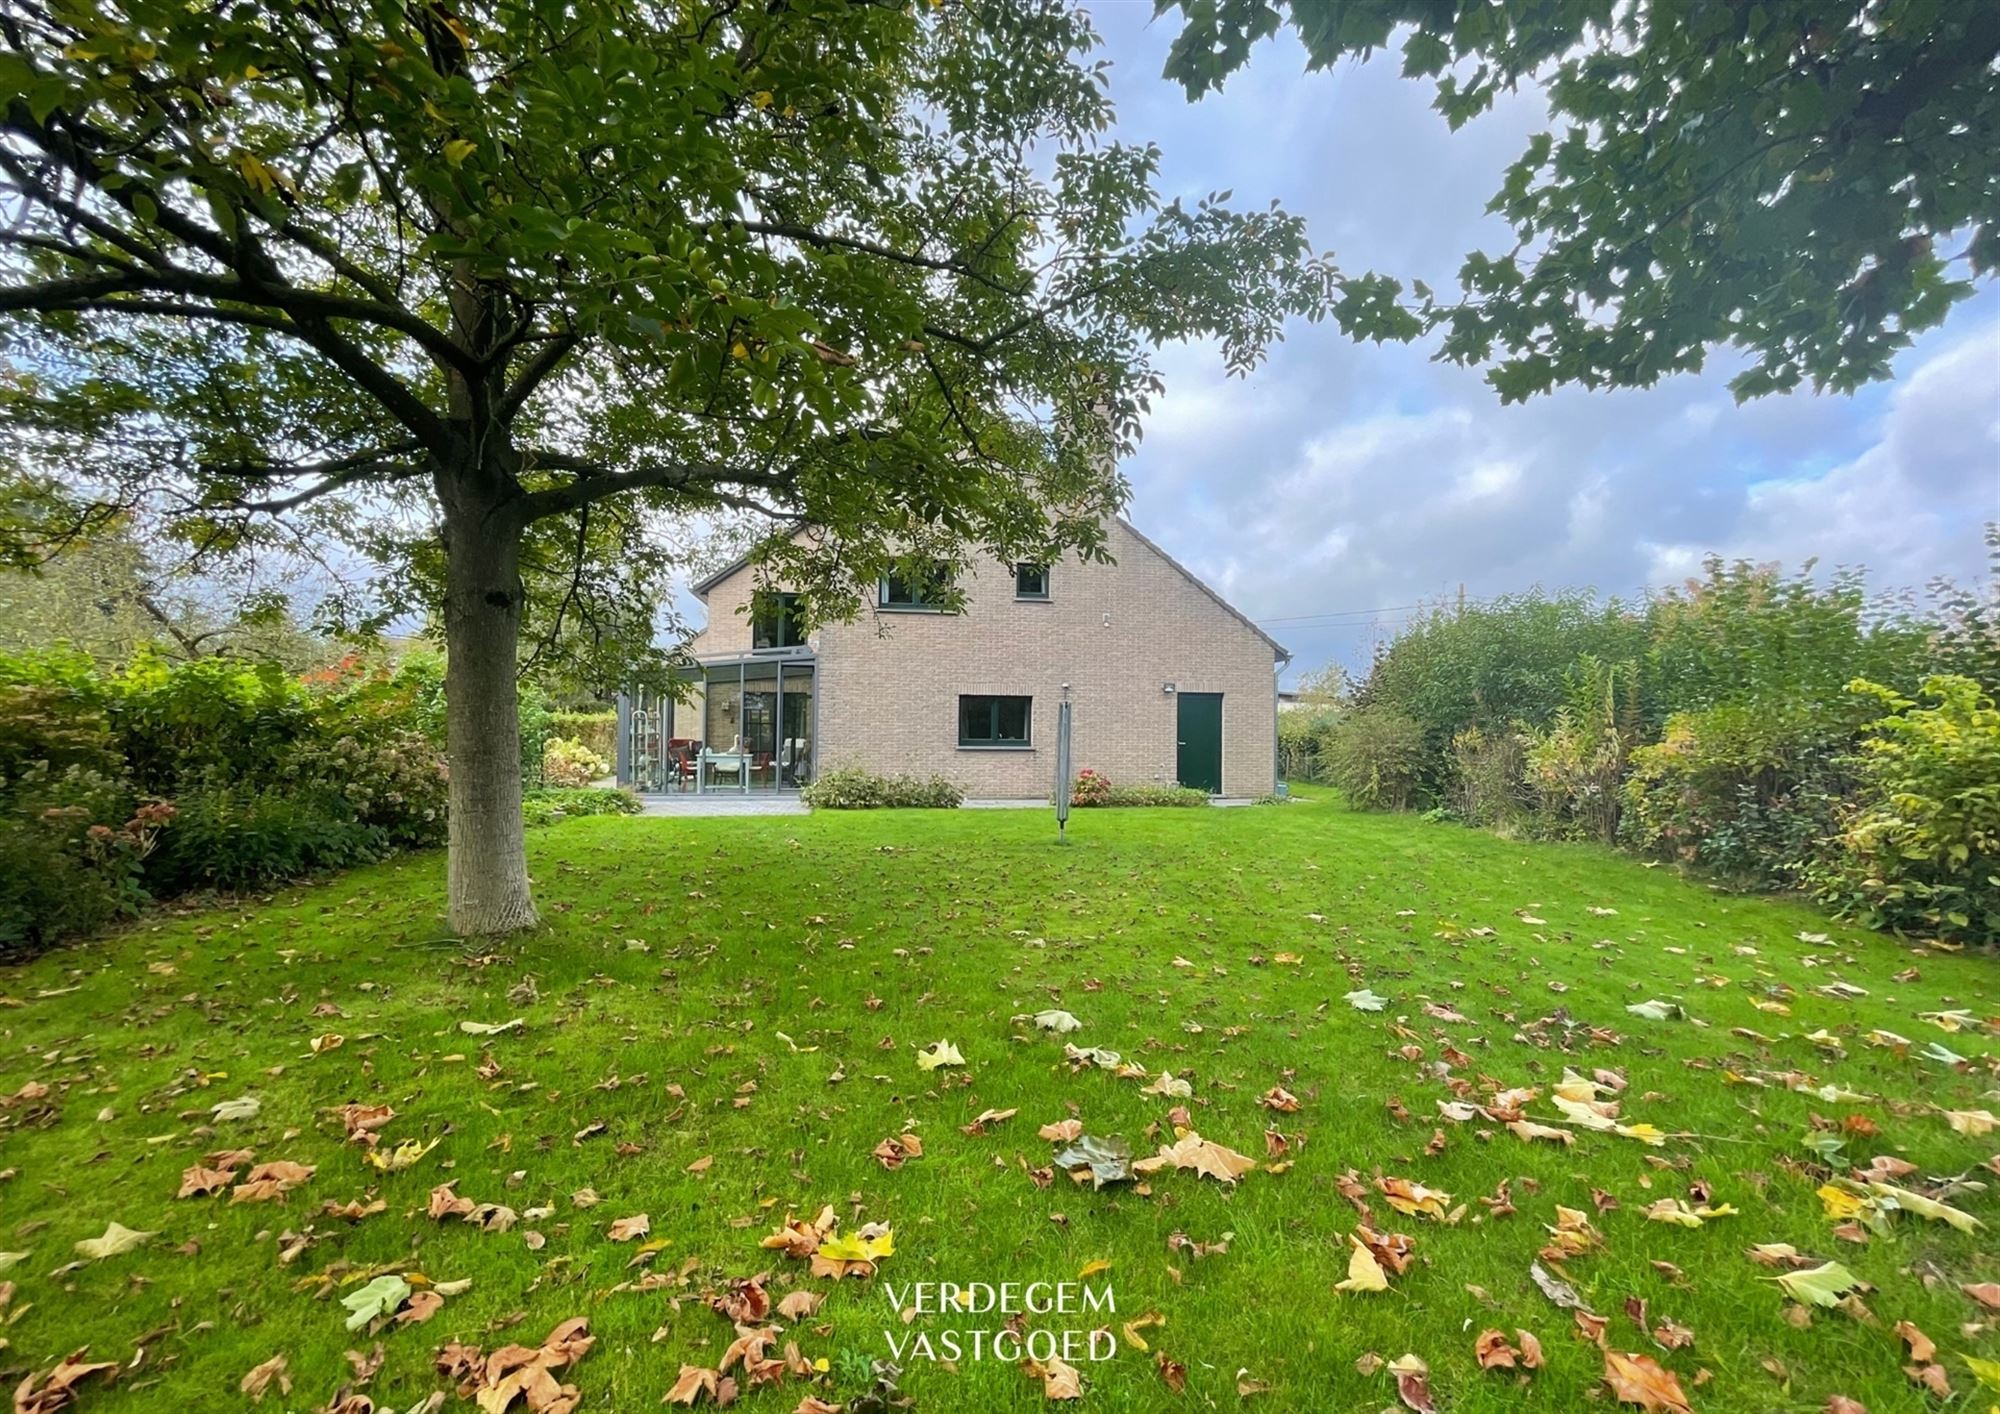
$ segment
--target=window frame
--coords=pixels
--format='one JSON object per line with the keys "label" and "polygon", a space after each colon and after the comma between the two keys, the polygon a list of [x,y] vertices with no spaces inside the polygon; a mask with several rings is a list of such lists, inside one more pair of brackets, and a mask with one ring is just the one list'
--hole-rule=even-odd
{"label": "window frame", "polygon": [[[954,611],[946,607],[929,603],[923,596],[925,587],[913,584],[910,587],[912,597],[907,600],[891,600],[890,587],[896,576],[892,573],[886,573],[878,579],[876,608],[884,612],[948,614]],[[950,588],[953,578],[950,565],[943,561],[935,561],[932,567],[932,587]]]}
{"label": "window frame", "polygon": [[[1037,564],[1033,562],[1016,562],[1013,567],[1014,573],[1014,598],[1020,602],[1046,603],[1052,601],[1052,586],[1051,567],[1046,564]],[[1035,572],[1040,575],[1041,587],[1038,592],[1023,591],[1021,581],[1024,570]]]}
{"label": "window frame", "polygon": [[[1033,696],[1029,694],[961,693],[957,695],[956,716],[957,745],[959,750],[1013,751],[1034,751],[1033,732]],[[1023,703],[1023,736],[1018,740],[999,737],[1001,704],[1014,701]],[[994,735],[987,737],[968,737],[966,733],[967,703],[977,701],[987,702],[988,726]]]}
{"label": "window frame", "polygon": [[[797,652],[808,648],[808,635],[802,632],[792,641],[760,643],[759,638],[765,623],[764,617],[757,614],[754,598],[750,613],[751,625],[751,652],[761,654]],[[802,596],[791,592],[775,592],[769,597],[776,605],[775,627],[780,638],[785,638],[788,630],[796,629],[794,608]]]}

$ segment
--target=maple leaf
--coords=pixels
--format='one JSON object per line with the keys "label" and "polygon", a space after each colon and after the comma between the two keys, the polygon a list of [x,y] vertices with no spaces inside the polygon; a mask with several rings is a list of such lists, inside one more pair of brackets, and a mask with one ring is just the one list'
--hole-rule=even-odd
{"label": "maple leaf", "polygon": [[1280,1086],[1275,1086],[1257,1099],[1256,1104],[1279,1113],[1294,1113],[1300,1109],[1300,1103],[1294,1095]]}
{"label": "maple leaf", "polygon": [[947,1040],[941,1039],[930,1047],[917,1052],[916,1063],[920,1070],[928,1072],[945,1067],[958,1067],[966,1064],[958,1048]]}
{"label": "maple leaf", "polygon": [[1162,1147],[1153,1158],[1138,1161],[1131,1166],[1135,1171],[1149,1174],[1165,1168],[1190,1169],[1230,1186],[1244,1174],[1256,1168],[1256,1160],[1202,1138],[1196,1131],[1188,1130],[1174,1144]]}
{"label": "maple leaf", "polygon": [[1388,1176],[1375,1179],[1375,1186],[1392,1208],[1407,1216],[1421,1216],[1441,1221],[1447,1214],[1452,1195],[1446,1191],[1431,1189],[1420,1183],[1399,1177]]}
{"label": "maple leaf", "polygon": [[1038,1137],[1052,1142],[1065,1143],[1072,1141],[1079,1137],[1084,1129],[1081,1120],[1071,1118],[1044,1125],[1038,1130]]}
{"label": "maple leaf", "polygon": [[1028,1361],[1023,1368],[1031,1376],[1043,1380],[1043,1395],[1050,1400],[1069,1400],[1080,1399],[1083,1393],[1080,1374],[1076,1369],[1060,1359],[1052,1356],[1046,1361]]}
{"label": "maple leaf", "polygon": [[138,1231],[130,1229],[112,1220],[101,1237],[76,1242],[74,1250],[87,1260],[96,1261],[130,1252],[159,1234],[152,1231]]}
{"label": "maple leaf", "polygon": [[183,1171],[180,1188],[176,1195],[179,1200],[194,1196],[206,1196],[228,1187],[236,1180],[234,1168],[210,1168],[199,1165],[192,1165]]}
{"label": "maple leaf", "polygon": [[1651,1414],[1691,1414],[1690,1407],[1675,1375],[1647,1356],[1605,1351],[1604,1379],[1619,1402],[1637,1405]]}
{"label": "maple leaf", "polygon": [[614,1220],[607,1230],[607,1239],[616,1242],[627,1242],[646,1235],[650,1232],[650,1218],[648,1214],[642,1213]]}
{"label": "maple leaf", "polygon": [[340,1299],[350,1313],[345,1327],[350,1331],[358,1330],[379,1317],[390,1315],[410,1296],[412,1288],[401,1275],[387,1274],[378,1277]]}
{"label": "maple leaf", "polygon": [[20,1382],[14,1393],[14,1414],[55,1414],[76,1402],[75,1388],[88,1377],[118,1370],[117,1362],[86,1363],[82,1359],[89,1348],[84,1345],[47,1370],[30,1374]]}
{"label": "maple leaf", "polygon": [[261,1402],[273,1382],[277,1382],[281,1396],[291,1393],[292,1383],[288,1370],[288,1358],[284,1353],[278,1353],[254,1367],[243,1376],[239,1383],[239,1391],[255,1402]]}
{"label": "maple leaf", "polygon": [[1051,1157],[1052,1165],[1075,1176],[1088,1171],[1094,1188],[1101,1188],[1111,1183],[1130,1181],[1137,1166],[1131,1162],[1129,1144],[1120,1136],[1101,1137],[1081,1134]]}
{"label": "maple leaf", "polygon": [[851,1233],[825,1239],[813,1254],[810,1269],[812,1276],[825,1276],[837,1280],[849,1275],[872,1276],[879,1261],[894,1253],[893,1230],[886,1225],[868,1224]]}
{"label": "maple leaf", "polygon": [[1436,1407],[1428,1383],[1428,1365],[1413,1353],[1407,1353],[1388,1363],[1387,1368],[1396,1381],[1398,1396],[1407,1408],[1417,1414],[1436,1414]]}
{"label": "maple leaf", "polygon": [[1826,1307],[1836,1306],[1842,1297],[1861,1284],[1860,1279],[1838,1262],[1826,1262],[1816,1267],[1783,1273],[1772,1279],[1792,1298],[1801,1302]]}
{"label": "maple leaf", "polygon": [[256,1165],[246,1176],[245,1181],[233,1188],[231,1203],[270,1201],[282,1198],[286,1193],[310,1180],[316,1170],[315,1166],[301,1165],[291,1161],[279,1160]]}
{"label": "maple leaf", "polygon": [[381,1171],[388,1172],[402,1171],[413,1166],[442,1141],[434,1139],[428,1145],[417,1139],[408,1139],[397,1145],[395,1149],[385,1154],[378,1149],[370,1149],[362,1156],[366,1162]]}
{"label": "maple leaf", "polygon": [[1350,1235],[1351,1250],[1347,1277],[1335,1284],[1337,1290],[1359,1292],[1376,1292],[1388,1290],[1389,1283],[1381,1265],[1368,1247],[1358,1237]]}
{"label": "maple leaf", "polygon": [[1544,1140],[1570,1146],[1574,1141],[1574,1135],[1570,1130],[1538,1124],[1524,1119],[1508,1123],[1507,1128],[1523,1141]]}

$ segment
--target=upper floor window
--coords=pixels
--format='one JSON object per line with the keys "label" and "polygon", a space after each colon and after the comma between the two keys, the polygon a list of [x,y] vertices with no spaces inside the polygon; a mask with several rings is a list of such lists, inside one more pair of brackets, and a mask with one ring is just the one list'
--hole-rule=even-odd
{"label": "upper floor window", "polygon": [[752,614],[752,650],[757,651],[805,647],[806,637],[801,620],[798,595],[789,593],[758,595]]}
{"label": "upper floor window", "polygon": [[935,609],[943,591],[949,591],[953,578],[950,564],[938,560],[927,571],[916,576],[892,570],[880,580],[878,602],[880,607],[902,609]]}
{"label": "upper floor window", "polygon": [[1050,575],[1048,565],[1023,562],[1015,565],[1015,598],[1023,600],[1050,600]]}
{"label": "upper floor window", "polygon": [[1030,745],[1031,715],[1031,697],[1024,696],[961,695],[959,699],[959,746],[964,747],[1005,747],[1024,748]]}

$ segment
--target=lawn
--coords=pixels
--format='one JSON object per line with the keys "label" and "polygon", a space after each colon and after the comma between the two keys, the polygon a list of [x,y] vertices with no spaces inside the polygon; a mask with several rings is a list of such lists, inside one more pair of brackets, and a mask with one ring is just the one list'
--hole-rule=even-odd
{"label": "lawn", "polygon": [[[1113,1331],[1115,1357],[1077,1360],[1089,1409],[1378,1410],[1399,1400],[1389,1361],[1416,1355],[1443,1410],[1614,1408],[1592,1322],[1542,1293],[1530,1266],[1567,1280],[1609,1349],[1658,1361],[1698,1410],[1818,1410],[1840,1394],[1881,1412],[1937,1406],[1911,1379],[1899,1321],[1926,1332],[1953,1391],[1977,1388],[1963,1356],[2000,1360],[1999,1318],[1961,1285],[2000,1282],[2000,1242],[1882,1204],[1831,1215],[1821,1185],[1887,1154],[1917,1166],[1898,1183],[1995,1224],[1995,1149],[1963,1111],[1994,1111],[2000,963],[1867,934],[1787,903],[1735,896],[1593,848],[1534,845],[1312,801],[1281,808],[1078,812],[1065,849],[1045,812],[918,812],[800,818],[584,819],[531,833],[545,929],[479,957],[441,937],[442,857],[414,856],[230,909],[166,916],[3,972],[0,1245],[14,1252],[4,1360],[15,1380],[81,1347],[126,1369],[79,1386],[84,1411],[238,1407],[245,1373],[282,1354],[292,1393],[272,1379],[263,1408],[318,1410],[376,1360],[364,1394],[382,1409],[471,1408],[433,1364],[444,1344],[532,1346],[576,1316],[596,1343],[550,1382],[574,1384],[584,1410],[656,1407],[687,1366],[714,1368],[736,1336],[705,1295],[738,1303],[824,1295],[783,1337],[828,1372],[740,1393],[741,1407],[790,1413],[805,1395],[854,1402],[893,1338],[1006,1329],[1002,1314],[901,1315],[917,1283],[1080,1282],[1116,1310],[1028,1315],[1027,1331]],[[1069,1118],[1146,1156],[1175,1141],[1173,1110],[1205,1139],[1259,1161],[1234,1184],[1172,1166],[1097,1190],[1057,1170],[1040,1128]],[[1040,1407],[1044,1380],[968,1349],[952,1364],[904,1358],[901,1391],[938,1413]],[[894,1249],[869,1277],[827,1278],[760,1239],[831,1204],[842,1228],[890,1224]],[[315,1170],[288,1193],[176,1197],[186,1169],[227,1148]],[[386,1273],[421,1275],[450,1293],[428,1318],[349,1332],[341,1300]],[[1867,1283],[1844,1307],[1799,1307],[1748,1248],[1781,1243]],[[1359,1216],[1413,1244],[1385,1291],[1341,1291]],[[1611,1075],[1624,1133],[1589,1130],[1552,1103],[1565,1069]],[[342,1131],[344,1104],[393,1107],[372,1152],[436,1144],[405,1169],[380,1171]],[[1109,1069],[1065,1065],[1064,1045],[1103,1048],[1192,1086],[1183,1100]],[[1541,1368],[1482,1370],[1474,1344],[1487,1329],[1539,1338]],[[1378,1176],[1442,1190],[1441,1218],[1395,1212]],[[73,1248],[115,1223],[156,1235],[129,1251],[84,1262]],[[514,1213],[433,1219],[426,1205],[439,1185]],[[1717,1214],[1690,1226],[1646,1215],[1660,1199]],[[924,1071],[919,1051],[944,1039],[965,1064]],[[909,1133],[922,1151],[886,1168],[877,1146]],[[1507,1106],[1572,1140],[1517,1137]],[[1082,1022],[1060,1037],[1026,1019],[1054,1008]],[[1657,998],[1686,1008],[1657,1021],[1626,1009]],[[212,1107],[249,1096],[254,1116],[217,1120]],[[616,1242],[612,1225],[645,1214],[646,1234]],[[1562,1237],[1559,1206],[1589,1221]],[[486,1037],[460,1025],[522,1023]],[[1014,1114],[965,1133],[985,1109]],[[1970,1062],[1924,1058],[1935,1042]]]}

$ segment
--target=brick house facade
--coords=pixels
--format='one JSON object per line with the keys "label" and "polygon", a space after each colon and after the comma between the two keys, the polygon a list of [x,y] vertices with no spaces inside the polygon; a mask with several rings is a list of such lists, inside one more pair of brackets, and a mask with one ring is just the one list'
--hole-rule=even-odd
{"label": "brick house facade", "polygon": [[[1275,788],[1276,672],[1288,656],[1282,647],[1121,518],[1107,528],[1112,563],[1063,562],[1043,570],[982,560],[958,579],[966,595],[962,612],[947,614],[896,601],[922,598],[920,589],[885,584],[855,622],[823,625],[798,645],[748,613],[756,572],[742,561],[695,586],[710,615],[689,651],[705,667],[702,697],[646,716],[621,703],[620,777],[644,788],[760,789],[792,786],[822,770],[855,766],[878,774],[941,774],[974,798],[1047,798],[1053,785],[1056,708],[1066,684],[1073,707],[1072,763],[1106,774],[1116,783],[1189,781],[1234,797],[1267,795]],[[652,757],[668,762],[666,777],[645,768]],[[1219,704],[1220,749],[1211,741]]]}

